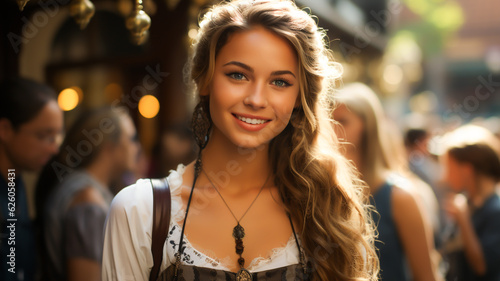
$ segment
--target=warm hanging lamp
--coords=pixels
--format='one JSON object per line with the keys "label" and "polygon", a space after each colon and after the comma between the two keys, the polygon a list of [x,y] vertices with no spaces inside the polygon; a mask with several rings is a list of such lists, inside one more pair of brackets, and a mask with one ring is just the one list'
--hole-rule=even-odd
{"label": "warm hanging lamp", "polygon": [[26,4],[29,0],[16,0],[17,3],[19,7],[20,11],[23,11]]}
{"label": "warm hanging lamp", "polygon": [[132,36],[132,40],[133,40],[135,44],[140,45],[144,43],[146,39],[148,34],[148,30],[151,24],[151,20],[149,16],[143,11],[142,0],[136,0],[136,4],[132,13],[126,20],[126,26],[130,31]]}
{"label": "warm hanging lamp", "polygon": [[70,10],[70,14],[75,20],[82,30],[86,27],[95,12],[95,8],[92,2],[88,0],[73,0],[70,5],[69,10]]}

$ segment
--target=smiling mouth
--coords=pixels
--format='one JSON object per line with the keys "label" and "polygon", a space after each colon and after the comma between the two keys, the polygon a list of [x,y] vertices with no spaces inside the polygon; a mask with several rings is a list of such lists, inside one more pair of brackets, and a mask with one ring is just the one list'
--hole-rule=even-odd
{"label": "smiling mouth", "polygon": [[256,119],[250,118],[239,116],[236,115],[236,116],[239,120],[244,122],[248,124],[254,125],[258,125],[263,124],[269,121],[269,120],[260,119]]}

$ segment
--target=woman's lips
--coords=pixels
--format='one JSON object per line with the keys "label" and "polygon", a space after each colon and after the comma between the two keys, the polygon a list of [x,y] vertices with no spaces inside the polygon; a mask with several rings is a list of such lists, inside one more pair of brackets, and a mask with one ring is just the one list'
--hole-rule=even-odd
{"label": "woman's lips", "polygon": [[271,120],[259,116],[245,115],[233,114],[233,116],[236,119],[239,126],[248,131],[258,131],[264,128]]}

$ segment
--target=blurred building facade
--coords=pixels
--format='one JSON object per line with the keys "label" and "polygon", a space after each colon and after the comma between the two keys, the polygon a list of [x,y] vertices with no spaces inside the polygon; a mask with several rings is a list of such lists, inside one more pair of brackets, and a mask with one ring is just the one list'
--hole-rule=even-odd
{"label": "blurred building facade", "polygon": [[[70,15],[69,8],[70,0],[30,0],[21,12],[15,0],[6,0],[0,12],[1,30],[2,35],[0,79],[19,75],[48,83],[61,93],[61,100],[68,100],[72,95],[78,98],[67,109],[65,115],[68,125],[82,109],[101,105],[122,103],[128,106],[137,125],[141,142],[147,153],[151,152],[163,128],[186,119],[193,104],[184,79],[183,72],[192,39],[196,36],[198,15],[211,4],[218,2],[209,0],[144,0],[144,10],[152,17],[149,37],[144,45],[139,46],[132,44],[125,22],[126,16],[132,12],[133,0],[93,0],[96,11],[86,28],[81,30]],[[296,1],[299,6],[307,6],[318,18],[319,25],[325,28],[331,41],[331,46],[336,52],[336,59],[345,65],[346,80],[371,80],[372,76],[368,68],[364,67],[378,60],[383,54],[387,39],[387,26],[394,17],[388,13],[387,1],[375,1],[320,0],[316,1]],[[158,100],[160,110],[147,118],[140,108],[139,103],[145,95],[152,96]]]}
{"label": "blurred building facade", "polygon": [[470,120],[478,116],[498,116],[500,112],[500,19],[498,11],[500,11],[500,2],[493,0],[483,0],[479,6],[470,1],[458,0],[464,12],[464,24],[457,33],[446,45],[444,49],[444,55],[447,73],[446,82],[447,97],[445,106],[465,120]]}

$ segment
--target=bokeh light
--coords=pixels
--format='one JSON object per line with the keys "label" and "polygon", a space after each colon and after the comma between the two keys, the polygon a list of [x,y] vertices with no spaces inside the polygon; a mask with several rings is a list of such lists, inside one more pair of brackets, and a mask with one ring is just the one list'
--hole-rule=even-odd
{"label": "bokeh light", "polygon": [[71,87],[69,88],[72,89],[76,91],[78,95],[79,100],[78,103],[79,103],[83,101],[83,91],[80,87],[76,86]]}
{"label": "bokeh light", "polygon": [[429,14],[430,20],[437,27],[444,30],[457,30],[464,22],[464,16],[461,8],[459,4],[453,2],[449,2],[441,5],[433,9]]}
{"label": "bokeh light", "polygon": [[72,110],[78,105],[79,101],[79,95],[77,91],[75,89],[71,88],[66,88],[59,93],[58,99],[58,103],[60,108],[65,111],[70,111]]}
{"label": "bokeh light", "polygon": [[438,104],[439,102],[437,97],[436,94],[431,91],[426,91],[419,93],[411,97],[409,101],[409,105],[410,109],[414,112],[423,113],[427,113],[432,112],[438,109]]}
{"label": "bokeh light", "polygon": [[151,95],[144,95],[140,100],[138,106],[139,112],[143,117],[148,118],[152,118],[156,116],[158,114],[160,106],[157,98]]}
{"label": "bokeh light", "polygon": [[383,75],[384,80],[389,84],[393,85],[397,85],[400,84],[403,79],[403,73],[402,69],[398,65],[392,64],[391,65],[387,65],[384,70]]}
{"label": "bokeh light", "polygon": [[188,34],[189,38],[194,39],[195,39],[198,33],[198,30],[195,28],[193,28],[189,30]]}

